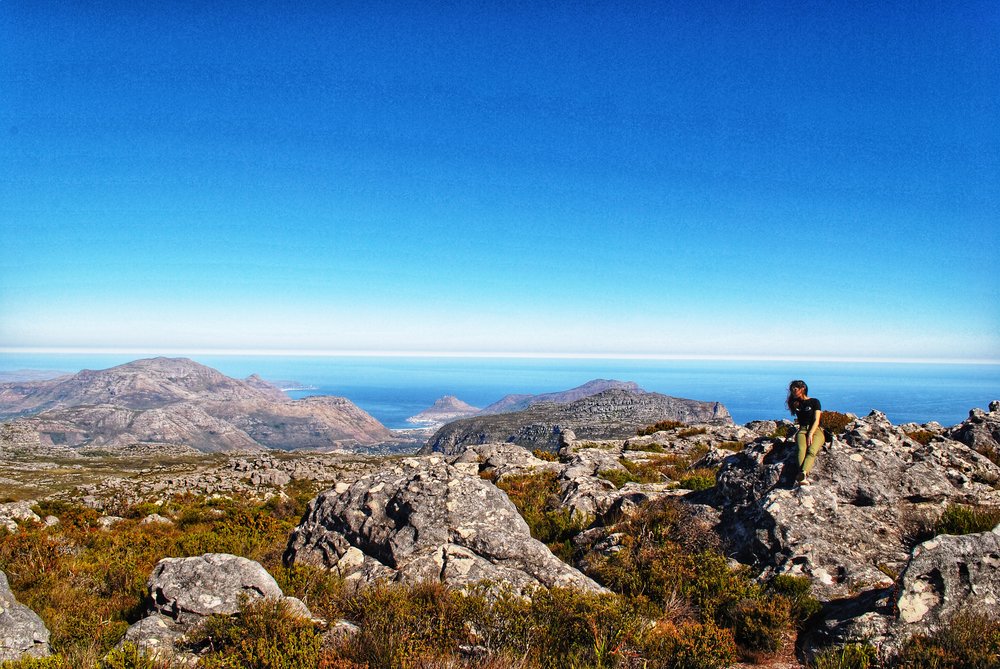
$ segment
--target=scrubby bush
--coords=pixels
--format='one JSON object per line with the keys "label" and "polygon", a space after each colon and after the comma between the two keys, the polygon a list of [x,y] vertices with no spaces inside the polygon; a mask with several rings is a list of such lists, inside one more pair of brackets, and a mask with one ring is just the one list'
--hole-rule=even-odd
{"label": "scrubby bush", "polygon": [[736,660],[736,648],[732,633],[711,623],[686,622],[678,625],[671,623],[662,623],[648,636],[643,648],[643,655],[648,658],[647,666],[651,669],[723,669],[730,666]]}
{"label": "scrubby bush", "polygon": [[199,667],[206,669],[315,669],[320,663],[321,638],[310,622],[295,615],[282,600],[265,599],[252,602],[242,601],[239,614],[234,616],[213,615],[206,619],[187,635],[187,642],[205,653],[199,662]]}
{"label": "scrubby bush", "polygon": [[848,644],[842,647],[825,651],[815,656],[809,665],[811,669],[874,669],[879,666],[879,659],[877,651],[873,646],[865,644]]}
{"label": "scrubby bush", "polygon": [[696,468],[687,473],[678,480],[679,487],[692,490],[702,490],[709,489],[715,486],[717,470],[716,468]]}
{"label": "scrubby bush", "polygon": [[907,437],[914,441],[923,445],[927,445],[933,440],[936,435],[932,432],[924,429],[920,429],[905,433]]}
{"label": "scrubby bush", "polygon": [[793,620],[803,623],[821,610],[822,604],[811,594],[812,580],[806,576],[795,576],[787,574],[779,574],[765,584],[765,591],[784,597],[789,602],[789,612]]}
{"label": "scrubby bush", "polygon": [[504,490],[528,525],[532,536],[545,544],[559,557],[565,561],[569,561],[573,552],[571,538],[589,526],[593,519],[572,514],[570,510],[560,505],[558,476],[553,472],[540,472],[540,473],[506,477],[496,484]]}
{"label": "scrubby bush", "polygon": [[127,643],[112,651],[97,663],[95,669],[169,669],[170,663],[166,661],[158,661],[148,657],[133,644]]}
{"label": "scrubby bush", "polygon": [[996,669],[1000,664],[1000,622],[984,614],[964,610],[951,619],[948,624],[931,634],[913,636],[902,648],[895,662],[898,669]]}
{"label": "scrubby bush", "polygon": [[703,427],[691,427],[679,431],[677,434],[678,437],[684,438],[701,435],[707,433],[707,429]]}
{"label": "scrubby bush", "polygon": [[820,427],[836,435],[844,433],[847,426],[856,419],[846,414],[834,411],[822,411],[820,419]]}
{"label": "scrubby bush", "polygon": [[56,655],[43,658],[37,658],[25,657],[18,660],[12,660],[0,662],[0,669],[74,669],[66,659],[60,655]]}
{"label": "scrubby bush", "polygon": [[535,449],[531,452],[535,457],[545,461],[552,462],[557,462],[559,458],[558,454],[553,452],[542,449]]}
{"label": "scrubby bush", "polygon": [[665,420],[637,429],[637,436],[648,436],[657,432],[669,430],[685,426],[685,423],[674,420]]}
{"label": "scrubby bush", "polygon": [[955,504],[951,504],[946,509],[935,526],[935,534],[943,534],[962,535],[990,531],[1000,522],[1000,508],[981,506],[970,506]]}

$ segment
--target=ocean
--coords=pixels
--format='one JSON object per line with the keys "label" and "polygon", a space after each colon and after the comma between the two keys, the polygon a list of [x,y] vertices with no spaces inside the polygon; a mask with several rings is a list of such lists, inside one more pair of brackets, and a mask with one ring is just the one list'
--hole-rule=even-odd
{"label": "ocean", "polygon": [[[877,408],[895,423],[936,421],[947,426],[963,421],[972,407],[986,407],[991,400],[1000,399],[1000,365],[980,364],[678,360],[412,357],[297,357],[222,355],[191,355],[195,360],[239,379],[256,373],[269,380],[295,381],[312,388],[287,392],[293,399],[318,394],[344,395],[390,428],[414,427],[405,419],[427,408],[442,395],[451,395],[480,408],[510,393],[542,393],[569,389],[596,378],[634,381],[646,390],[686,398],[724,403],[737,423],[789,416],[783,405],[789,380],[801,378],[808,382],[811,396],[819,398],[824,409],[864,415]],[[70,372],[114,366],[142,356],[133,355],[31,354],[0,353],[0,371],[36,369]]]}

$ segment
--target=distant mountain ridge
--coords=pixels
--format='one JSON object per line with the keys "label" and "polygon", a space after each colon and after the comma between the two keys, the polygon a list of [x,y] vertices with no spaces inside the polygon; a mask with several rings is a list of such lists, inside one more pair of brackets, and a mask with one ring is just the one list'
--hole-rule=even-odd
{"label": "distant mountain ridge", "polygon": [[280,449],[325,448],[372,444],[393,439],[391,431],[345,398],[320,396],[291,401],[281,390],[255,375],[243,382],[186,358],[154,358],[139,360],[103,370],[85,370],[71,376],[45,381],[0,384],[0,418],[15,419],[38,434],[40,445],[117,447],[137,443],[163,443],[187,445],[201,451],[274,448]]}
{"label": "distant mountain ridge", "polygon": [[479,411],[481,415],[515,412],[523,410],[535,404],[548,403],[565,404],[612,389],[620,389],[635,393],[646,393],[635,382],[601,379],[594,379],[580,386],[568,390],[539,394],[509,394]]}
{"label": "distant mountain ridge", "polygon": [[529,449],[557,450],[562,433],[571,430],[578,439],[612,439],[633,436],[637,428],[663,420],[676,420],[688,423],[732,424],[732,419],[727,409],[720,403],[677,398],[655,393],[617,388],[612,388],[596,394],[584,397],[573,402],[561,404],[549,402],[537,403],[515,412],[479,415],[451,422],[439,429],[421,449],[421,453],[442,452],[449,455],[468,445],[503,442],[514,443]]}

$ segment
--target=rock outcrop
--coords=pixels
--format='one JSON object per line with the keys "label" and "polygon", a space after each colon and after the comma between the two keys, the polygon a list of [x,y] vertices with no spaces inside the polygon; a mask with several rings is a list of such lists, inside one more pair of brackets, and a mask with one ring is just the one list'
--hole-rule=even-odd
{"label": "rock outcrop", "polygon": [[22,417],[6,432],[17,435],[20,446],[29,444],[22,433],[36,433],[38,448],[76,449],[89,447],[117,450],[136,444],[162,444],[183,445],[204,452],[272,449],[328,449],[370,445],[393,440],[391,431],[345,398],[317,396],[291,401],[274,386],[254,377],[242,382],[187,359],[154,358],[99,371],[86,370],[74,375],[48,381],[0,384],[0,417]]}
{"label": "rock outcrop", "polygon": [[727,457],[718,476],[715,505],[722,512],[721,535],[728,539],[738,558],[767,573],[805,574],[813,578],[815,592],[825,599],[850,596],[862,590],[892,586],[893,578],[909,560],[914,533],[951,503],[1000,505],[1000,492],[992,485],[1000,479],[1000,468],[960,442],[937,440],[925,445],[914,441],[877,411],[849,425],[847,433],[826,447],[817,460],[810,486],[792,487],[797,468],[794,442],[761,438],[740,453]]}
{"label": "rock outcrop", "polygon": [[569,429],[581,440],[620,439],[635,435],[636,428],[667,419],[693,423],[732,424],[727,408],[718,403],[675,398],[659,394],[612,389],[566,404],[537,404],[519,412],[477,416],[452,422],[438,430],[422,449],[421,453],[457,453],[468,445],[501,442],[514,443],[529,449],[559,450],[561,433]]}
{"label": "rock outcrop", "polygon": [[157,563],[147,582],[149,593],[147,616],[130,627],[121,641],[134,644],[142,651],[156,659],[165,660],[184,666],[193,666],[197,658],[183,647],[184,634],[209,615],[236,615],[243,599],[250,601],[266,598],[286,600],[293,611],[304,617],[312,617],[308,609],[300,600],[285,597],[276,582],[260,564],[245,558],[227,554],[209,553],[198,557],[182,558],[166,558]]}
{"label": "rock outcrop", "polygon": [[991,531],[960,536],[940,535],[919,545],[914,549],[912,557],[901,575],[897,605],[900,622],[907,626],[909,633],[917,631],[926,632],[950,621],[952,617],[973,602],[980,610],[997,612],[1000,601],[1000,524]]}
{"label": "rock outcrop", "polygon": [[50,654],[49,640],[50,634],[44,623],[32,610],[18,602],[12,593],[5,573],[0,570],[0,663],[10,660],[16,660],[26,657],[44,657]]}
{"label": "rock outcrop", "polygon": [[989,411],[985,412],[978,408],[972,409],[968,419],[945,432],[945,436],[963,443],[979,452],[987,455],[995,462],[1000,462],[1000,401],[994,400],[989,405]]}
{"label": "rock outcrop", "polygon": [[527,525],[503,491],[478,476],[478,466],[473,463],[452,465],[437,457],[405,460],[396,466],[318,495],[310,504],[303,521],[292,534],[285,556],[285,562],[310,564],[336,570],[361,586],[383,578],[403,582],[433,580],[459,587],[486,580],[507,585],[522,593],[538,587],[573,586],[594,591],[603,590],[596,583],[555,557],[544,544],[532,538]]}

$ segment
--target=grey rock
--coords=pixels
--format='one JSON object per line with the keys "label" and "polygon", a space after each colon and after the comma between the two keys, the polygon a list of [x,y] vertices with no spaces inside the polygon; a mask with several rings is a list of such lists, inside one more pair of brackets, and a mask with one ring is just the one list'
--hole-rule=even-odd
{"label": "grey rock", "polygon": [[909,632],[930,630],[949,621],[956,612],[974,602],[980,610],[996,612],[1000,606],[1000,524],[991,531],[961,536],[940,535],[915,547],[910,561],[901,575],[897,604],[900,621],[906,625]]}
{"label": "grey rock", "polygon": [[9,532],[16,533],[18,530],[18,521],[23,522],[42,522],[42,520],[37,514],[32,511],[31,506],[35,504],[34,500],[24,500],[22,501],[4,503],[0,504],[0,526],[5,527]]}
{"label": "grey rock", "polygon": [[977,408],[971,410],[969,418],[958,425],[946,431],[945,436],[963,443],[981,453],[987,454],[995,461],[1000,461],[1000,401],[994,400],[989,404],[989,413]]}
{"label": "grey rock", "polygon": [[166,558],[157,563],[147,583],[151,600],[151,612],[161,613],[177,621],[188,622],[194,619],[214,614],[231,615],[238,612],[241,595],[252,600],[262,598],[279,598],[283,596],[280,588],[275,581],[260,564],[245,558],[227,554],[209,553],[198,557],[182,558]]}
{"label": "grey rock", "polygon": [[174,525],[173,520],[156,513],[148,515],[139,522],[144,525],[153,524]]}
{"label": "grey rock", "polygon": [[124,518],[116,516],[103,516],[97,519],[97,526],[104,531],[108,531],[115,525],[125,520]]}
{"label": "grey rock", "polygon": [[918,515],[939,514],[950,503],[1000,504],[1000,492],[982,481],[997,480],[1000,470],[986,458],[957,442],[940,439],[925,446],[911,440],[877,411],[868,416],[851,424],[844,436],[825,448],[818,458],[809,486],[791,487],[797,469],[795,442],[761,439],[723,461],[712,503],[723,513],[719,530],[740,560],[755,566],[763,573],[805,574],[813,578],[814,590],[821,598],[846,597],[863,590],[892,586],[892,578],[884,572],[899,572],[911,555],[907,529]]}
{"label": "grey rock", "polygon": [[119,648],[128,643],[136,646],[138,650],[154,661],[168,663],[172,666],[191,667],[196,666],[199,658],[184,647],[185,635],[190,628],[165,615],[156,613],[142,619],[130,626],[123,637],[115,647]]}
{"label": "grey rock", "polygon": [[303,522],[294,530],[285,554],[286,564],[303,563],[335,569],[361,585],[385,578],[403,582],[438,581],[459,587],[485,580],[506,584],[523,593],[538,587],[573,586],[592,591],[604,590],[580,572],[560,561],[542,544],[530,536],[528,527],[506,495],[493,485],[461,467],[446,463],[441,457],[405,460],[396,466],[358,480],[344,492],[326,491],[311,502]]}
{"label": "grey rock", "polygon": [[0,662],[20,659],[24,657],[44,657],[50,654],[49,640],[50,634],[44,623],[32,610],[18,602],[10,589],[6,574],[0,570]]}

